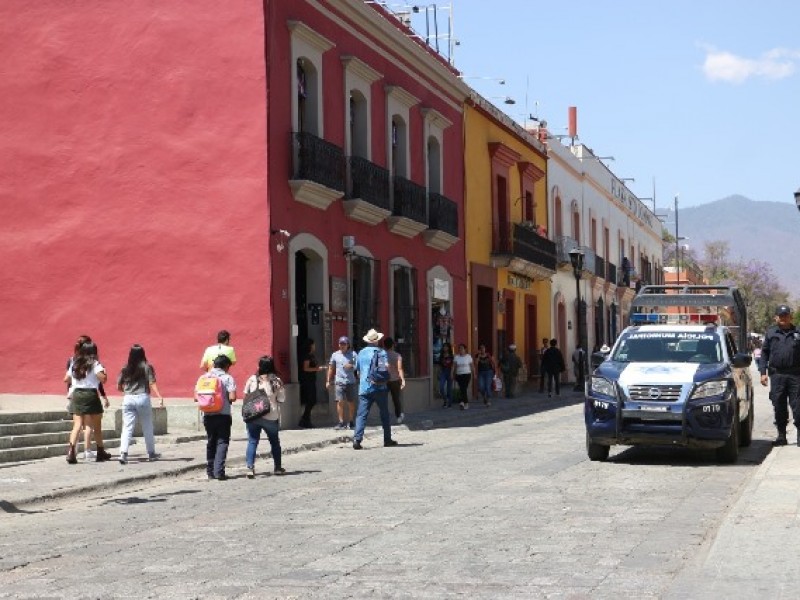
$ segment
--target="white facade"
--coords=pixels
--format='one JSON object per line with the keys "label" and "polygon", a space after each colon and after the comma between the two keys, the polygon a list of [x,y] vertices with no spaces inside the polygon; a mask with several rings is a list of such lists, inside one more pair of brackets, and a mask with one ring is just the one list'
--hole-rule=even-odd
{"label": "white facade", "polygon": [[631,192],[625,184],[584,145],[566,146],[555,140],[548,140],[548,236],[557,243],[559,268],[552,281],[554,335],[557,339],[568,363],[578,338],[576,283],[568,252],[577,246],[584,252],[584,266],[579,284],[581,297],[587,305],[582,334],[589,350],[606,343],[610,346],[627,323],[630,305],[638,281],[651,284],[663,283],[661,224],[651,209]]}

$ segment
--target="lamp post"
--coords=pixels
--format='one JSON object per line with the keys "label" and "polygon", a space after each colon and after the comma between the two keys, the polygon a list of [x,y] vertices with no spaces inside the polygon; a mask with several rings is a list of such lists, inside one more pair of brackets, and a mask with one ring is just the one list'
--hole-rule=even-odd
{"label": "lamp post", "polygon": [[577,246],[569,251],[570,261],[573,268],[573,272],[576,283],[576,297],[577,309],[576,324],[578,343],[583,350],[583,359],[579,362],[578,373],[575,385],[575,391],[584,389],[585,381],[585,368],[587,351],[583,343],[583,327],[581,309],[582,302],[580,291],[580,283],[583,266],[584,254]]}

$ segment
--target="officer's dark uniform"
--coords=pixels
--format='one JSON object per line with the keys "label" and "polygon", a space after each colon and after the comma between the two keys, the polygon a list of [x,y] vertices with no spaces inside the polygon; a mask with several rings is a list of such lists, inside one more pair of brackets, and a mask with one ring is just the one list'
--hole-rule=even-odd
{"label": "officer's dark uniform", "polygon": [[[776,426],[778,431],[778,437],[775,442],[776,445],[786,445],[786,430],[789,417],[787,403],[791,408],[795,426],[800,430],[800,333],[793,324],[788,328],[782,329],[778,326],[772,326],[766,331],[759,364],[760,375],[770,374],[770,398],[773,405]],[[776,309],[776,314],[790,314],[791,310],[783,304]],[[800,446],[800,433],[797,442]]]}

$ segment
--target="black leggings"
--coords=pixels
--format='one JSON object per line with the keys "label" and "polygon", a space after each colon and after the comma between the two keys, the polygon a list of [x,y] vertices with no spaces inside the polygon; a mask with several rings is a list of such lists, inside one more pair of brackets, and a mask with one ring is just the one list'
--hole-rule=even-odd
{"label": "black leggings", "polygon": [[459,388],[461,399],[460,401],[466,404],[469,402],[468,391],[469,384],[471,380],[471,373],[465,374],[456,374],[455,376],[457,384]]}

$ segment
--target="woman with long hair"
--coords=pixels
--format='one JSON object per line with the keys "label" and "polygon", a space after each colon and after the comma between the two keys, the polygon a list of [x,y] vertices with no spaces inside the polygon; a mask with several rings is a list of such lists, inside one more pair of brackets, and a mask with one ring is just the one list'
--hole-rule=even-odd
{"label": "woman with long hair", "polygon": [[285,473],[281,459],[281,448],[279,436],[279,426],[281,405],[285,400],[285,390],[283,382],[277,374],[275,367],[274,360],[271,356],[266,355],[259,358],[258,371],[247,380],[244,390],[244,395],[254,391],[259,387],[266,392],[270,402],[270,412],[246,423],[248,435],[248,444],[246,452],[246,458],[247,478],[255,478],[255,460],[261,432],[265,432],[269,441],[274,465],[274,472],[277,476]]}
{"label": "woman with long hair", "polygon": [[147,361],[144,348],[138,344],[133,344],[130,350],[127,364],[122,368],[117,380],[117,388],[124,394],[122,403],[123,423],[119,459],[120,464],[127,464],[129,448],[137,417],[140,421],[142,431],[145,441],[146,450],[150,461],[156,460],[159,456],[156,452],[152,416],[151,391],[156,394],[160,401],[160,407],[163,407],[164,400],[157,386],[154,369],[151,364]]}
{"label": "woman with long hair", "polygon": [[463,343],[458,344],[458,352],[454,359],[455,376],[460,392],[460,406],[462,410],[469,409],[469,404],[468,388],[475,371],[472,356],[467,351],[466,345]]}
{"label": "woman with long hair", "polygon": [[[64,378],[64,382],[71,382],[70,394],[72,399],[73,417],[73,427],[69,437],[69,444],[67,452],[67,462],[74,465],[77,461],[76,454],[76,446],[82,428],[91,427],[94,431],[97,447],[95,461],[100,462],[109,460],[112,456],[104,450],[101,423],[103,408],[98,389],[101,384],[108,380],[104,366],[97,360],[97,347],[92,341],[82,344],[76,357]],[[105,408],[109,407],[109,401],[105,397]]]}
{"label": "woman with long hair", "polygon": [[442,397],[443,403],[442,407],[447,408],[451,406],[452,402],[452,392],[453,374],[454,356],[452,346],[448,341],[442,344],[438,362],[439,367],[438,382],[440,396]]}
{"label": "woman with long hair", "polygon": [[475,362],[477,373],[478,389],[485,406],[491,405],[492,387],[493,379],[497,374],[497,367],[492,355],[487,352],[485,344],[481,343],[475,356]]}
{"label": "woman with long hair", "polygon": [[311,412],[317,401],[317,375],[320,371],[327,370],[327,366],[319,366],[315,354],[315,343],[313,339],[307,339],[305,345],[305,350],[301,358],[301,365],[300,372],[298,377],[300,385],[300,402],[305,407],[299,423],[299,428],[312,428],[311,416]]}

